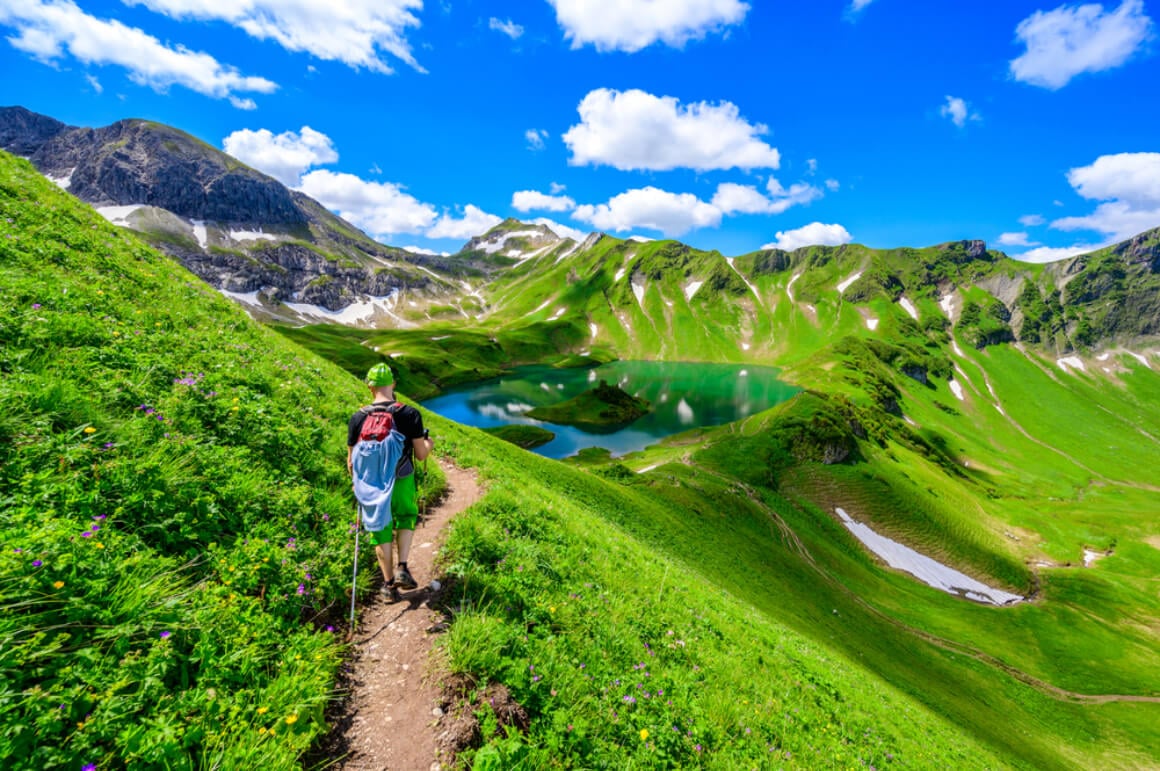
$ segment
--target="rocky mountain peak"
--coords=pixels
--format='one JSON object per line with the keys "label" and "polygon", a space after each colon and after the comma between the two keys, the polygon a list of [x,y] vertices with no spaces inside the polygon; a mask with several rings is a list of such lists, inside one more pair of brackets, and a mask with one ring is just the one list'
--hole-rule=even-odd
{"label": "rocky mountain peak", "polygon": [[72,128],[50,117],[38,114],[19,106],[0,108],[0,146],[12,153],[24,157],[29,157],[48,141],[61,133]]}
{"label": "rocky mountain peak", "polygon": [[509,218],[481,235],[473,238],[462,248],[461,253],[483,252],[489,255],[498,254],[503,257],[515,259],[524,259],[558,244],[564,240],[549,228],[543,225],[525,223],[513,218]]}

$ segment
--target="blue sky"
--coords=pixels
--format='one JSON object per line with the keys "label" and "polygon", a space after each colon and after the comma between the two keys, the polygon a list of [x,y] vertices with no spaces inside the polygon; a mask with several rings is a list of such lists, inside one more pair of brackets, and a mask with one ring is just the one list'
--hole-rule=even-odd
{"label": "blue sky", "polygon": [[773,245],[856,242],[882,248],[978,237],[1010,254],[1043,261],[1121,239],[1160,224],[1160,81],[1155,4],[1139,0],[1082,5],[1008,0],[997,2],[858,0],[771,3],[754,0],[527,0],[504,3],[458,0],[0,0],[2,104],[21,105],[74,125],[101,126],[131,116],[175,125],[306,192],[387,244],[450,252],[503,217],[548,218],[561,233],[603,230],[617,235],[668,236],[731,256]]}

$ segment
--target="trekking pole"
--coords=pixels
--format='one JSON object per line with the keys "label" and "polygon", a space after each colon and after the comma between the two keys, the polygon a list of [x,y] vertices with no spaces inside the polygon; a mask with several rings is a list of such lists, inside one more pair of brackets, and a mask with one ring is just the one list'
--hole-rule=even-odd
{"label": "trekking pole", "polygon": [[352,583],[350,621],[348,635],[352,639],[355,631],[355,607],[358,565],[360,528],[359,525],[359,506],[356,500],[355,513],[356,511],[355,524],[356,537],[355,541],[354,560]]}
{"label": "trekking pole", "polygon": [[426,510],[427,504],[427,494],[429,489],[428,466],[428,459],[424,457],[423,464],[423,491],[420,497],[420,505],[421,509],[420,520],[425,528],[427,518]]}

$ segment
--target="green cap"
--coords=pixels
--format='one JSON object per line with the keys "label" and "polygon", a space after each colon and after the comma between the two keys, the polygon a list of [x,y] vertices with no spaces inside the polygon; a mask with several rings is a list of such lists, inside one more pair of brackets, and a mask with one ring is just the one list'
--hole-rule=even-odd
{"label": "green cap", "polygon": [[379,363],[372,367],[367,374],[365,380],[368,385],[376,387],[382,387],[394,384],[394,377],[389,366],[385,363]]}

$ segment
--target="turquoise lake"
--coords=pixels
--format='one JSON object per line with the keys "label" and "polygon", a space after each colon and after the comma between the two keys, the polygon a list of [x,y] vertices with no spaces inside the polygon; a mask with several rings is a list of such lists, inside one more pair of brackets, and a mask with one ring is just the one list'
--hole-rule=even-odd
{"label": "turquoise lake", "polygon": [[[667,436],[698,427],[722,425],[762,411],[792,397],[801,389],[778,380],[776,369],[761,366],[672,362],[620,362],[587,369],[557,369],[546,366],[520,367],[508,375],[456,388],[421,403],[424,407],[456,422],[481,428],[515,424],[537,425],[556,433],[556,439],[534,450],[550,458],[565,458],[591,446],[608,449],[615,457],[639,450]],[[523,414],[537,406],[546,406],[570,399],[595,386],[602,379],[652,403],[653,412],[617,431],[601,433],[530,419]]]}

